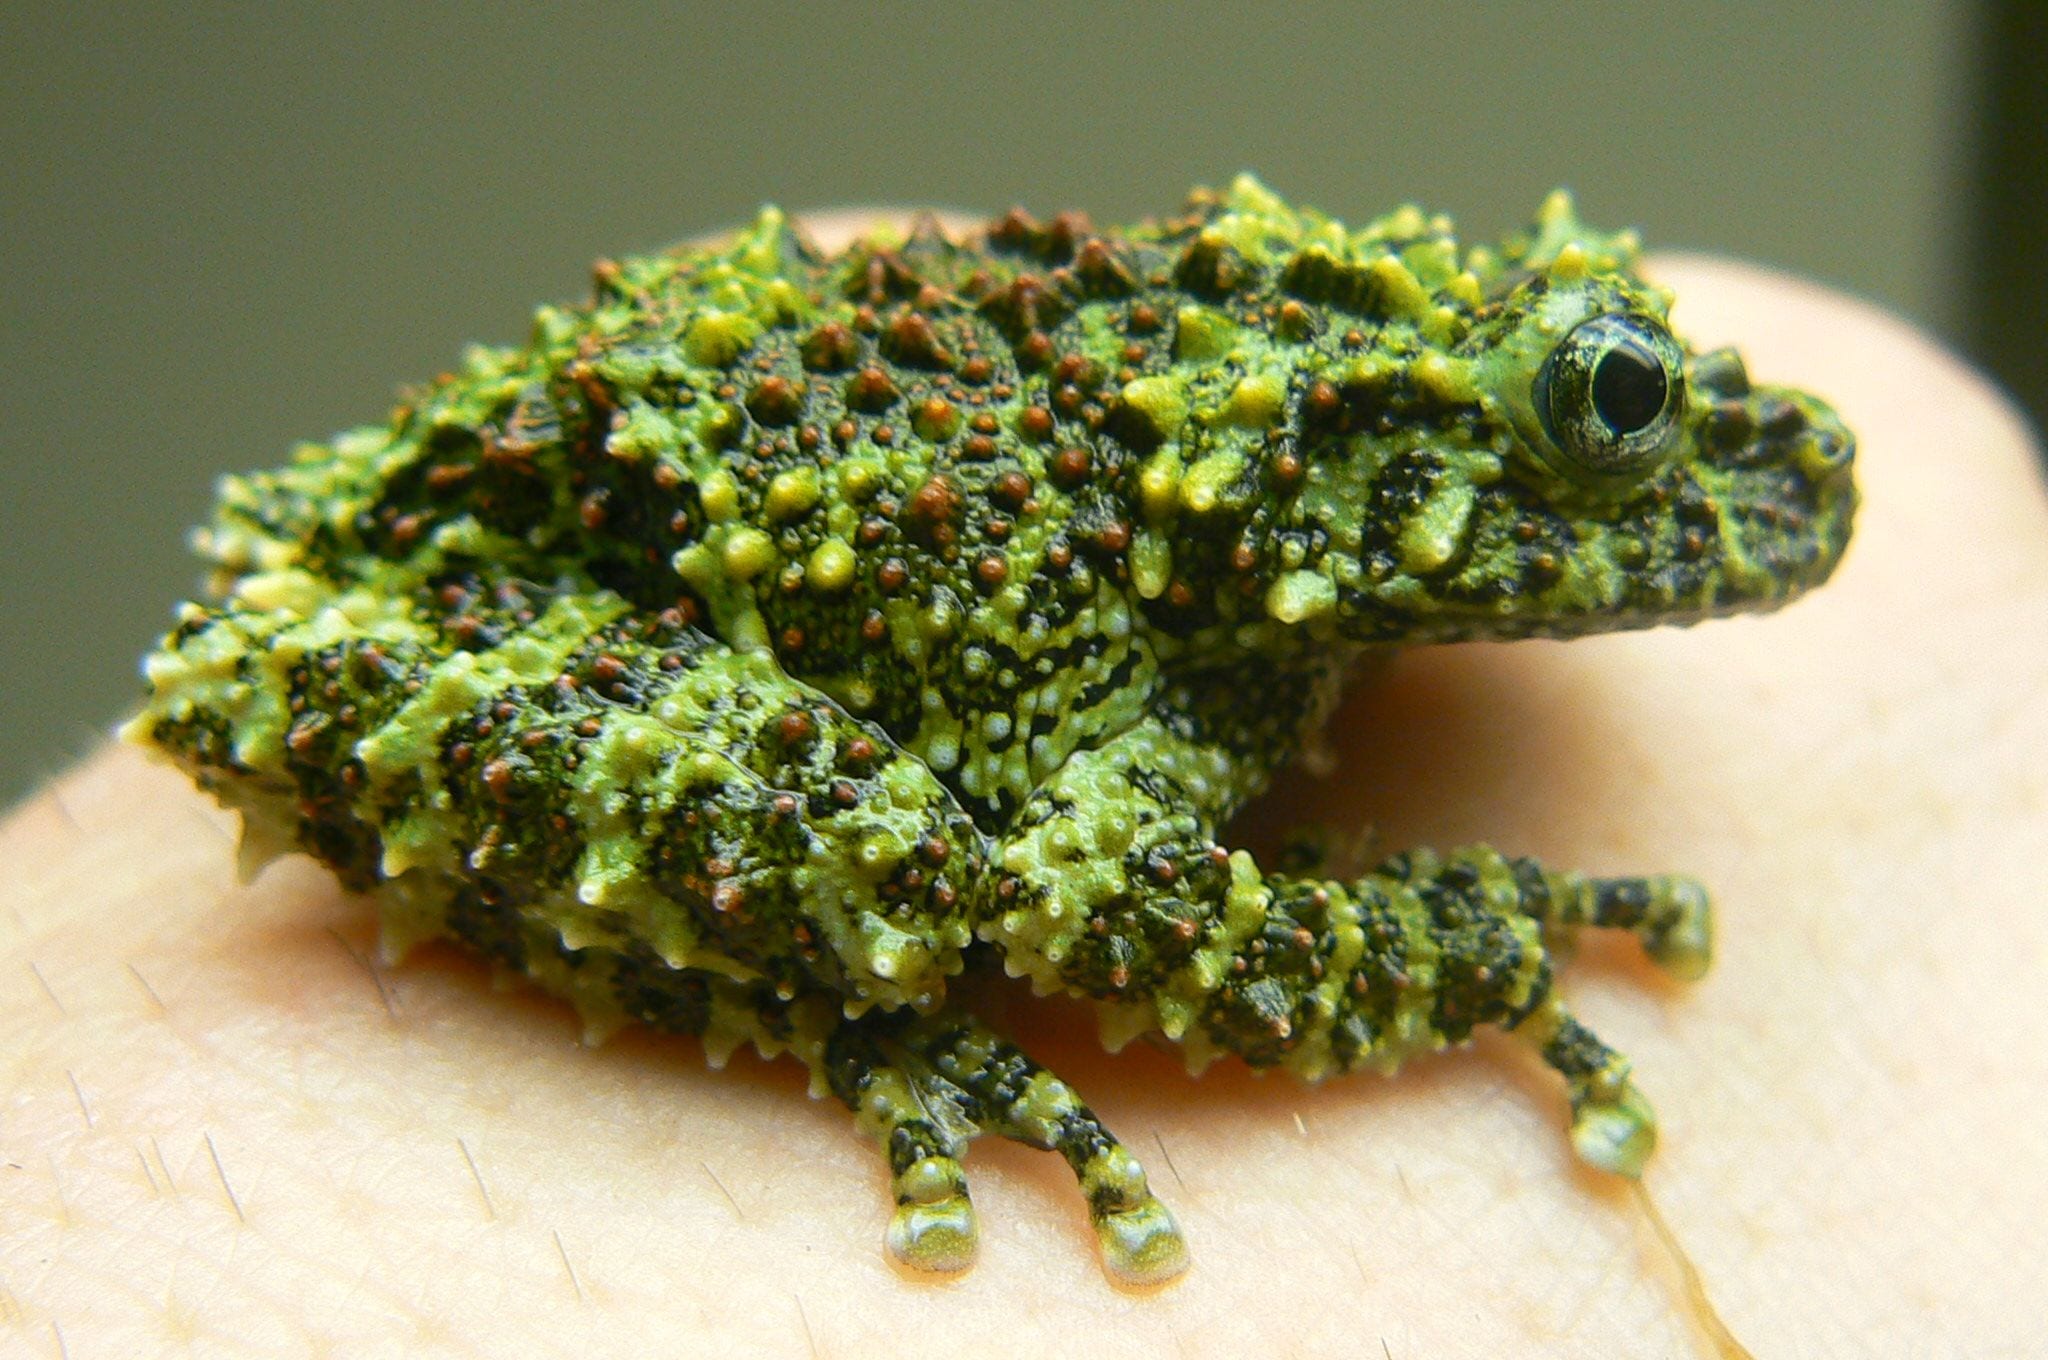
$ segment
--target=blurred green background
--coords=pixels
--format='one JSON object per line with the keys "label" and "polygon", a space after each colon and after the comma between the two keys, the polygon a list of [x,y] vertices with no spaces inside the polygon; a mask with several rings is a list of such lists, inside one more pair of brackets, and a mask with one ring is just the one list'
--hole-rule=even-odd
{"label": "blurred green background", "polygon": [[[1966,346],[1984,338],[1973,288],[2040,289],[2037,252],[1988,271],[1996,225],[2040,218],[2039,93],[1998,96],[1986,81],[2017,61],[2012,28],[2043,7],[1910,3],[1399,3],[857,6],[441,5],[378,1],[278,15],[265,6],[11,5],[0,18],[0,214],[6,363],[0,367],[0,801],[22,794],[87,748],[140,691],[135,664],[196,578],[183,544],[220,471],[277,463],[293,441],[383,415],[397,386],[447,367],[466,339],[518,339],[533,303],[584,293],[589,261],[731,224],[766,199],[794,208],[855,203],[1086,209],[1103,222],[1169,210],[1192,185],[1252,167],[1283,193],[1355,219],[1415,198],[1487,236],[1520,223],[1553,184],[1573,185],[1590,220],[1639,225],[1652,245],[1716,250],[1766,261],[1869,296]],[[2032,174],[1980,190],[1986,149],[2027,157],[2010,123],[2034,99]]]}

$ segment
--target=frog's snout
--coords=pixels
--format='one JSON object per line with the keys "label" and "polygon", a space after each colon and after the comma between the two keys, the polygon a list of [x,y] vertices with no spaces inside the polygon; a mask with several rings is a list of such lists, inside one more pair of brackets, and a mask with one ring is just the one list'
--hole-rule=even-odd
{"label": "frog's snout", "polygon": [[1828,403],[1796,388],[1752,385],[1738,355],[1723,349],[1696,358],[1689,378],[1699,414],[1696,428],[1703,481],[1714,483],[1722,509],[1721,525],[1741,546],[1741,555],[1760,572],[1735,572],[1723,589],[1747,599],[1744,577],[1761,584],[1775,577],[1767,593],[1781,598],[1821,583],[1833,570],[1847,548],[1857,501],[1854,472],[1856,437]]}

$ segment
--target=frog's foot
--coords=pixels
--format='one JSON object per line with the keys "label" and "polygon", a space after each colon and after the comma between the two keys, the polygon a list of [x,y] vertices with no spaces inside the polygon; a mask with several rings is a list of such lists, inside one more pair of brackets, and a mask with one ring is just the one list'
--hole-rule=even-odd
{"label": "frog's foot", "polygon": [[1153,1195],[1139,1162],[1103,1125],[1067,1084],[971,1017],[948,1012],[928,1018],[882,1017],[846,1022],[830,1051],[833,1087],[858,1111],[863,1126],[877,1133],[892,1162],[898,1205],[888,1244],[899,1259],[924,1269],[960,1269],[972,1260],[974,1224],[956,1154],[976,1131],[986,1130],[1041,1149],[1057,1150],[1073,1169],[1084,1193],[1106,1268],[1120,1282],[1139,1285],[1162,1283],[1180,1274],[1189,1263],[1185,1241],[1170,1211]]}
{"label": "frog's foot", "polygon": [[1637,1178],[1656,1144],[1656,1120],[1650,1105],[1629,1078],[1629,1061],[1609,1048],[1551,996],[1522,1021],[1515,1031],[1538,1045],[1544,1061],[1566,1078],[1572,1112],[1571,1141],[1578,1158],[1596,1168],[1631,1178]]}
{"label": "frog's foot", "polygon": [[1704,976],[1712,955],[1712,913],[1707,891],[1694,879],[1680,875],[1586,878],[1573,874],[1544,874],[1542,917],[1548,926],[1569,932],[1583,926],[1623,929],[1637,936],[1651,960],[1673,976],[1690,982]]}
{"label": "frog's foot", "polygon": [[1147,1177],[1136,1157],[1110,1133],[1067,1083],[975,1022],[941,1026],[931,1035],[929,1054],[936,1068],[980,1099],[986,1128],[1027,1145],[1059,1152],[1073,1170],[1088,1201],[1090,1216],[1107,1270],[1121,1282],[1136,1285],[1160,1284],[1180,1274],[1189,1264],[1185,1241],[1169,1209],[1150,1191]]}

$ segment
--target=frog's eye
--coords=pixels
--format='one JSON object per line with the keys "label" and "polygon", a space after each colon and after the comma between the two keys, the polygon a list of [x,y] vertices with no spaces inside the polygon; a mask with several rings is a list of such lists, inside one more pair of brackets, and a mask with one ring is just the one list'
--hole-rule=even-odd
{"label": "frog's eye", "polygon": [[1683,401],[1683,361],[1675,341],[1656,321],[1638,315],[1606,314],[1593,317],[1577,325],[1552,352],[1536,378],[1532,395],[1547,435],[1574,465],[1602,477],[1642,472],[1660,461],[1672,446]]}

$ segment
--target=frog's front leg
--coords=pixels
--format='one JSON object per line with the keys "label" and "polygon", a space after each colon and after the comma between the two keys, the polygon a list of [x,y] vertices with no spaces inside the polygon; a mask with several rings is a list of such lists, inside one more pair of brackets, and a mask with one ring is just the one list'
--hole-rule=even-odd
{"label": "frog's front leg", "polygon": [[974,1135],[985,1130],[1062,1155],[1080,1181],[1108,1270],[1128,1283],[1155,1283],[1174,1277],[1188,1264],[1185,1243],[1171,1214],[1151,1192],[1140,1164],[1063,1081],[975,1019],[951,1009],[923,1018],[907,1011],[877,1012],[842,1022],[824,1049],[824,1074],[834,1093],[849,1106],[889,1159],[897,1205],[886,1239],[892,1254],[917,1269],[954,1272],[972,1264],[977,1238],[976,1220],[959,1158]]}
{"label": "frog's front leg", "polygon": [[896,1205],[885,1240],[892,1255],[913,1268],[938,1272],[962,1271],[973,1263],[978,1242],[978,1226],[960,1159],[969,1141],[981,1131],[978,1102],[903,1048],[888,1042],[890,1030],[903,1028],[897,1017],[842,1021],[825,1047],[822,1071],[831,1090],[854,1112],[863,1131],[875,1139],[889,1164]]}
{"label": "frog's front leg", "polygon": [[1675,877],[1593,879],[1478,846],[1450,852],[1409,851],[1348,882],[1260,872],[1249,855],[1216,844],[1216,821],[1243,783],[1230,757],[1153,717],[1098,749],[1073,756],[1022,807],[995,854],[997,900],[978,928],[1044,991],[1063,990],[1097,999],[1112,1043],[1156,1029],[1185,1046],[1193,1067],[1230,1052],[1257,1067],[1283,1066],[1311,1080],[1369,1065],[1389,1071],[1408,1055],[1459,1043],[1488,1023],[1526,1038],[1568,1084],[1575,1151],[1591,1165],[1634,1176],[1655,1143],[1654,1116],[1629,1079],[1629,1064],[1572,1017],[1553,990],[1552,950],[1585,926],[1626,928],[1641,937],[1655,960],[1682,977],[1698,976],[1709,958],[1709,922],[1705,894],[1692,880]]}

